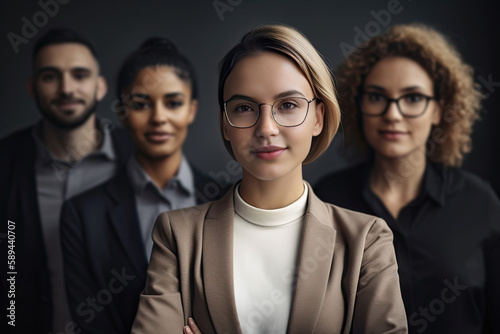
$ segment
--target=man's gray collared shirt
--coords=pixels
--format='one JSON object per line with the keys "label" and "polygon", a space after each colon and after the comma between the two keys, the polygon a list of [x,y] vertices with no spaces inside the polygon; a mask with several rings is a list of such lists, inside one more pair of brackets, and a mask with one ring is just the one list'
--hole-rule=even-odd
{"label": "man's gray collared shirt", "polygon": [[[84,192],[108,180],[115,174],[116,166],[116,157],[113,147],[111,135],[107,128],[101,129],[102,143],[99,149],[85,156],[74,163],[55,160],[50,153],[42,138],[42,122],[35,125],[32,132],[37,153],[35,165],[37,194],[44,242],[46,251],[48,268],[51,282],[53,306],[53,333],[67,332],[65,328],[70,320],[70,312],[66,297],[66,292],[64,282],[63,264],[59,228],[61,207],[64,201],[74,196]],[[86,148],[90,146],[90,141],[79,143],[76,153],[68,147],[68,155],[78,157],[79,151],[84,152]]]}

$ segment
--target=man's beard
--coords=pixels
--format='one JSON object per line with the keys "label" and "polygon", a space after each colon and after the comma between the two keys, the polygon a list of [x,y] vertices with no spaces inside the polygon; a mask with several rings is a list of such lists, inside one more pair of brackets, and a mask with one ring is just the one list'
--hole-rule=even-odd
{"label": "man's beard", "polygon": [[[97,92],[94,95],[92,102],[84,111],[78,118],[71,121],[65,121],[59,117],[48,108],[43,108],[41,104],[39,99],[38,92],[34,89],[36,103],[43,117],[53,125],[58,128],[64,130],[73,130],[81,126],[94,114],[97,109],[98,101],[96,96]],[[62,97],[61,100],[65,100]],[[66,100],[70,100],[69,98]]]}

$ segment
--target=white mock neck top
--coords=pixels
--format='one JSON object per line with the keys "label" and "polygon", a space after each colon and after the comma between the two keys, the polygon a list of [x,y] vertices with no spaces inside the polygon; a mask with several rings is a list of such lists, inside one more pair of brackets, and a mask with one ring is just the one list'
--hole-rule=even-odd
{"label": "white mock neck top", "polygon": [[304,217],[307,207],[308,187],[304,183],[304,191],[300,198],[288,206],[279,209],[269,210],[260,209],[246,203],[239,195],[239,186],[235,187],[234,196],[235,215],[234,221],[233,268],[235,301],[240,325],[244,334],[258,334],[286,333],[293,295],[293,285],[296,272],[300,240]]}

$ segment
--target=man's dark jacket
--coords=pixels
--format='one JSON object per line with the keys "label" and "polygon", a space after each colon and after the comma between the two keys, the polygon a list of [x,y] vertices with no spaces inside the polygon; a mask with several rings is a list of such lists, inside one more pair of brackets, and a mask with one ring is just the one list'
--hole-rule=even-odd
{"label": "man's dark jacket", "polygon": [[[50,333],[52,329],[52,305],[50,280],[42,231],[36,185],[35,164],[37,153],[33,136],[33,126],[31,126],[0,139],[0,216],[2,220],[0,224],[1,297],[0,328],[0,333]],[[110,132],[118,166],[125,163],[133,152],[133,147],[130,136],[126,130],[121,128],[115,128]],[[11,271],[8,266],[9,244],[15,253],[15,268],[16,275],[8,275]],[[15,232],[15,247],[8,243],[8,220],[16,224],[9,224],[16,227],[10,233]],[[15,314],[15,327],[8,325],[8,314]],[[6,310],[15,299],[15,311]],[[15,276],[15,285],[8,280],[11,276]],[[11,299],[13,289],[16,297]]]}

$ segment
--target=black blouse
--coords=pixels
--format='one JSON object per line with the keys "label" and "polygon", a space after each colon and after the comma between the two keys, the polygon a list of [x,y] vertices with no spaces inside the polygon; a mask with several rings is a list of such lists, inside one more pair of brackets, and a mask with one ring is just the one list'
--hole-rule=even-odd
{"label": "black blouse", "polygon": [[[394,233],[394,245],[398,263],[401,288],[409,325],[409,333],[465,333],[469,334],[500,333],[500,202],[489,185],[477,177],[458,168],[447,168],[435,163],[427,163],[421,194],[401,210],[397,219],[393,218],[383,203],[371,190],[369,184],[369,174],[372,164],[368,163],[330,175],[319,181],[313,190],[322,200],[345,208],[370,214],[383,218]],[[385,176],[397,182],[400,176],[388,174]]]}

